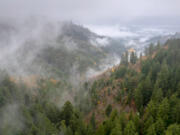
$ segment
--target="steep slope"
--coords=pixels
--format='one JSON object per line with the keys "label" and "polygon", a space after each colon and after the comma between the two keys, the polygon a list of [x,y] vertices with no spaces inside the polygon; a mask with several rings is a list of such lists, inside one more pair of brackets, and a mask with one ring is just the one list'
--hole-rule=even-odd
{"label": "steep slope", "polygon": [[[0,43],[1,53],[0,60],[2,64],[1,69],[7,70],[10,74],[21,75],[30,75],[34,74],[42,76],[52,76],[56,78],[71,79],[72,75],[74,78],[74,80],[83,80],[87,78],[86,72],[90,69],[101,70],[100,65],[105,64],[110,65],[114,63],[114,56],[113,51],[108,51],[102,42],[97,42],[97,40],[107,38],[105,37],[99,36],[92,32],[82,26],[74,24],[70,22],[63,22],[57,23],[49,22],[46,20],[31,20],[24,23],[15,23],[13,24],[9,22],[8,23],[4,22],[0,22],[0,32],[1,38]],[[119,45],[119,50],[124,51],[124,47]],[[109,41],[107,46],[113,46]],[[111,59],[111,61],[107,61],[107,59]],[[120,51],[119,57],[121,53]]]}
{"label": "steep slope", "polygon": [[[148,54],[140,59],[135,58],[135,54],[131,54],[130,61],[128,61],[127,57],[123,57],[120,65],[108,70],[108,71],[97,79],[92,86],[87,83],[84,84],[84,88],[80,89],[76,94],[74,91],[74,87],[69,86],[65,81],[59,81],[52,79],[44,79],[38,80],[38,87],[32,88],[27,87],[22,83],[16,83],[1,71],[0,86],[0,117],[1,121],[0,128],[0,134],[6,135],[13,134],[20,134],[24,135],[33,134],[43,134],[47,135],[52,134],[57,135],[61,134],[68,135],[134,135],[138,134],[141,135],[167,135],[172,134],[179,135],[180,131],[180,59],[180,40],[169,40],[163,47],[157,46],[148,49]],[[80,104],[75,103],[80,100]],[[72,99],[73,95],[76,99]]]}
{"label": "steep slope", "polygon": [[[171,126],[176,123],[180,124],[178,111],[180,98],[179,99],[180,69],[180,39],[175,39],[173,40],[168,40],[163,47],[158,46],[148,48],[149,52],[147,55],[142,57],[134,63],[132,63],[131,58],[129,64],[127,61],[109,71],[109,75],[107,77],[107,72],[100,77],[95,81],[90,90],[91,99],[92,103],[93,101],[94,107],[91,112],[86,116],[86,121],[91,122],[93,116],[99,128],[97,130],[97,135],[109,133],[113,133],[117,134],[121,132],[125,134],[128,132],[132,132],[134,134],[142,134],[144,135],[154,133],[161,134],[165,134],[166,130],[169,130],[168,126]],[[133,129],[127,129],[130,123]],[[180,130],[177,130],[177,135],[180,133]],[[116,131],[114,127],[118,126]],[[161,126],[161,129],[158,128]]]}

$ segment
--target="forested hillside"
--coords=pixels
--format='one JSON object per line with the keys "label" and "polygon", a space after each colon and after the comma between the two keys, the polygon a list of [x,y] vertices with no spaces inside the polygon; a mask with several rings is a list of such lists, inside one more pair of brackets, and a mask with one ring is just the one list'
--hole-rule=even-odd
{"label": "forested hillside", "polygon": [[137,134],[144,135],[179,135],[180,133],[180,74],[180,39],[174,40],[169,40],[162,46],[158,45],[156,46],[150,45],[145,51],[145,56],[141,56],[138,60],[135,53],[128,54],[130,55],[130,59],[128,59],[128,55],[127,53],[123,55],[121,64],[115,68],[115,71],[111,73],[110,77],[100,79],[94,83],[91,89],[91,93],[92,101],[95,107],[92,113],[96,118],[97,124],[98,122],[98,127],[95,134],[99,135],[103,134],[126,135],[133,135]]}
{"label": "forested hillside", "polygon": [[[54,22],[45,20],[31,18],[23,23],[12,23],[9,21],[4,21],[0,20],[0,62],[3,63],[0,67],[0,69],[5,70],[12,75],[19,76],[28,76],[33,75],[47,77],[51,77],[66,80],[71,80],[72,76],[77,80],[83,80],[87,79],[87,73],[89,69],[100,70],[100,66],[103,64],[107,64],[111,65],[115,62],[113,55],[115,50],[107,50],[108,46],[114,47],[118,50],[118,54],[115,54],[119,57],[126,48],[122,45],[117,46],[118,43],[114,43],[112,39],[106,39],[107,37],[100,36],[92,32],[88,29],[80,25],[75,24],[71,22]],[[106,44],[97,42],[100,40],[108,40]]]}
{"label": "forested hillside", "polygon": [[[70,86],[64,81],[59,81],[51,79],[42,79],[38,80],[37,86],[32,88],[27,87],[23,82],[16,83],[8,75],[1,71],[0,94],[0,133],[4,135],[57,135],[61,134],[68,135],[180,135],[180,52],[180,42],[179,38],[174,40],[169,40],[162,46],[158,45],[153,47],[152,43],[149,48],[147,48],[144,55],[138,58],[134,52],[130,54],[126,53],[122,56],[122,61],[120,65],[116,67],[101,77],[92,84],[87,82],[77,93],[73,91],[74,88]],[[71,97],[64,96],[62,91],[65,91],[75,95]],[[128,55],[130,55],[130,59],[128,59]],[[63,96],[66,98],[62,100]]]}

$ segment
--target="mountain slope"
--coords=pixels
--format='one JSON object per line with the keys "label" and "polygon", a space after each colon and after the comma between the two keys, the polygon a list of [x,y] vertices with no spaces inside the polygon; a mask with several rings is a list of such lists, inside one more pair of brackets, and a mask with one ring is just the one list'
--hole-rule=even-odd
{"label": "mountain slope", "polygon": [[[0,44],[1,52],[0,60],[2,64],[1,69],[7,70],[10,74],[21,75],[30,75],[34,74],[42,76],[52,76],[58,78],[68,79],[73,76],[77,78],[82,80],[87,78],[86,72],[91,68],[95,70],[103,70],[99,68],[101,64],[108,64],[110,65],[114,63],[114,56],[113,51],[107,51],[106,47],[100,43],[95,40],[107,38],[99,36],[92,32],[82,26],[74,24],[70,22],[66,22],[54,23],[46,21],[36,20],[28,21],[24,23],[11,24],[10,22],[6,23],[0,22],[0,33],[2,40],[0,40]],[[124,51],[124,47],[119,45],[119,50]],[[109,41],[107,46],[113,46]],[[107,61],[107,59],[111,59],[111,61]],[[120,51],[118,58],[121,54]]]}
{"label": "mountain slope", "polygon": [[[121,64],[110,71],[110,76],[102,75],[102,78],[94,82],[93,86],[90,90],[91,99],[94,105],[94,107],[87,117],[87,121],[91,121],[93,114],[95,118],[98,128],[96,133],[97,135],[109,133],[116,134],[120,132],[127,134],[127,132],[132,132],[132,134],[139,134],[148,135],[152,132],[156,134],[164,134],[173,131],[169,131],[169,128],[175,124],[180,124],[178,111],[180,98],[179,99],[180,71],[180,56],[179,52],[180,46],[180,39],[176,39],[172,40],[168,40],[163,47],[155,46],[152,52],[150,47],[149,49],[149,54],[140,58],[135,64],[130,62],[130,63]],[[128,129],[128,127],[131,123],[132,129]],[[176,134],[178,135],[180,132],[179,128]]]}
{"label": "mountain slope", "polygon": [[[119,65],[108,71],[97,79],[92,86],[87,83],[77,93],[73,92],[75,88],[67,85],[65,81],[59,81],[45,78],[45,79],[38,80],[38,87],[32,88],[27,87],[22,83],[14,83],[8,76],[4,75],[4,72],[1,72],[0,89],[0,117],[1,121],[0,128],[0,134],[6,135],[13,134],[20,134],[24,135],[31,134],[43,134],[47,135],[52,134],[57,135],[61,134],[68,135],[122,135],[120,134],[127,135],[149,135],[153,134],[162,135],[167,135],[172,134],[179,135],[180,131],[180,80],[180,40],[176,39],[177,40],[170,40],[163,46],[157,46],[148,49],[148,53],[140,59],[135,58],[135,54],[131,55],[130,61],[125,57],[122,58],[122,63]],[[80,104],[76,103],[80,100]]]}

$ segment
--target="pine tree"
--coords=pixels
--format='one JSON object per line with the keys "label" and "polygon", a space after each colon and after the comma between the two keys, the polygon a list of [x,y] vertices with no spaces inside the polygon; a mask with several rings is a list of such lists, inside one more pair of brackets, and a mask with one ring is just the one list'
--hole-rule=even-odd
{"label": "pine tree", "polygon": [[122,53],[121,60],[121,64],[126,65],[127,67],[128,63],[128,54],[129,56],[128,51],[126,51],[123,55]]}
{"label": "pine tree", "polygon": [[94,111],[93,113],[90,121],[90,123],[92,126],[93,130],[97,129],[96,128],[95,115]]}
{"label": "pine tree", "polygon": [[61,113],[62,119],[65,120],[65,124],[68,126],[70,123],[70,121],[73,115],[73,106],[72,105],[68,100],[64,105]]}
{"label": "pine tree", "polygon": [[103,125],[100,125],[97,130],[95,135],[104,135],[105,133]]}
{"label": "pine tree", "polygon": [[144,81],[142,85],[144,85],[142,87],[143,101],[143,105],[145,105],[149,102],[152,95],[153,88],[153,84],[151,80],[151,76],[149,73],[148,75]]}
{"label": "pine tree", "polygon": [[144,114],[145,120],[149,118],[151,115],[153,119],[156,119],[157,115],[158,105],[157,107],[156,101],[155,103],[152,99],[148,104],[146,108],[146,113]]}
{"label": "pine tree", "polygon": [[132,52],[130,55],[130,63],[135,64],[137,60],[137,56],[135,52]]}
{"label": "pine tree", "polygon": [[109,104],[106,109],[105,112],[107,116],[109,116],[112,110],[112,105]]}
{"label": "pine tree", "polygon": [[152,99],[153,101],[158,102],[158,103],[162,101],[163,97],[163,93],[161,88],[157,88],[155,87],[154,91],[153,89]]}
{"label": "pine tree", "polygon": [[[155,130],[155,126],[152,124],[154,124],[154,120],[152,116],[148,117],[145,121],[144,126],[144,133],[146,133],[146,134],[150,131],[148,130],[152,131],[150,130]],[[150,133],[153,134],[155,132]],[[151,127],[152,126],[154,127]]]}
{"label": "pine tree", "polygon": [[173,125],[170,125],[167,129],[165,133],[165,135],[180,135],[180,125],[176,124],[171,124]]}
{"label": "pine tree", "polygon": [[156,130],[157,135],[163,135],[164,134],[165,126],[164,121],[160,118],[158,118],[155,124]]}
{"label": "pine tree", "polygon": [[141,110],[142,105],[143,107],[143,97],[141,89],[141,88],[140,84],[139,86],[136,90],[135,88],[135,92],[134,97],[137,108],[140,113]]}
{"label": "pine tree", "polygon": [[161,104],[160,104],[158,109],[157,116],[157,117],[162,119],[163,121],[168,122],[169,116],[170,107],[169,106],[168,99],[166,98],[164,99],[163,100]]}
{"label": "pine tree", "polygon": [[136,133],[135,125],[134,125],[133,121],[129,121],[127,124],[125,129],[124,132],[125,135],[135,135]]}
{"label": "pine tree", "polygon": [[115,128],[114,127],[111,133],[111,135],[123,135],[122,129],[120,124],[117,122]]}
{"label": "pine tree", "polygon": [[156,83],[156,85],[157,87],[162,89],[163,90],[163,94],[166,94],[170,85],[169,84],[169,69],[165,61],[164,61],[161,67],[161,71],[159,72],[158,77]]}
{"label": "pine tree", "polygon": [[157,135],[155,125],[153,123],[148,129],[146,134],[149,135]]}
{"label": "pine tree", "polygon": [[151,43],[149,47],[148,54],[148,55],[152,55],[152,54],[154,50],[154,45]]}

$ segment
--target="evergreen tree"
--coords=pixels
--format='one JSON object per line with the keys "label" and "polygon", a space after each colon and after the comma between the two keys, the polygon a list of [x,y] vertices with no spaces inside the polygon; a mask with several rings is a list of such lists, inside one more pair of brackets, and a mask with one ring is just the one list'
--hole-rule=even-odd
{"label": "evergreen tree", "polygon": [[160,49],[161,43],[160,45],[160,41],[159,40],[156,46],[156,50]]}
{"label": "evergreen tree", "polygon": [[121,60],[121,64],[126,65],[127,67],[128,63],[128,54],[129,56],[128,51],[126,51],[123,55],[122,53]]}
{"label": "evergreen tree", "polygon": [[[144,126],[144,133],[149,134],[147,133],[152,134],[156,133],[155,129],[154,120],[152,116],[148,117],[145,121]],[[151,133],[151,131],[152,131],[152,132]]]}
{"label": "evergreen tree", "polygon": [[165,133],[165,135],[180,135],[180,125],[176,124],[171,124],[173,125],[170,125],[167,129]]}
{"label": "evergreen tree", "polygon": [[68,101],[64,104],[61,114],[62,119],[66,121],[65,122],[66,126],[69,126],[70,122],[71,118],[72,120],[73,114],[73,108],[72,104]]}
{"label": "evergreen tree", "polygon": [[94,131],[95,131],[96,127],[95,116],[95,114],[94,111],[91,117],[90,124],[91,124]]}
{"label": "evergreen tree", "polygon": [[147,105],[148,101],[149,102],[152,95],[153,88],[153,84],[151,80],[151,76],[149,73],[145,80],[143,86],[143,92],[142,90],[143,94],[143,104],[146,105]]}
{"label": "evergreen tree", "polygon": [[135,88],[135,92],[134,97],[137,108],[140,113],[141,110],[142,105],[143,107],[143,94],[142,96],[141,86],[139,86],[136,90]]}
{"label": "evergreen tree", "polygon": [[169,115],[170,108],[169,107],[168,99],[166,98],[164,99],[163,100],[161,104],[160,104],[158,109],[157,116],[157,117],[162,119],[164,121],[168,123]]}
{"label": "evergreen tree", "polygon": [[106,109],[105,112],[107,116],[109,116],[112,110],[112,106],[113,105],[109,104]]}
{"label": "evergreen tree", "polygon": [[161,88],[157,88],[155,87],[154,91],[153,89],[152,99],[153,101],[158,102],[158,103],[162,101],[163,97],[163,93]]}
{"label": "evergreen tree", "polygon": [[135,135],[136,133],[135,125],[134,125],[133,121],[129,121],[127,124],[125,129],[124,132],[125,135]]}
{"label": "evergreen tree", "polygon": [[148,117],[152,116],[153,119],[156,119],[157,115],[158,106],[157,105],[154,101],[151,100],[148,105],[147,104],[145,115],[144,113],[145,117],[144,115],[146,121],[147,118],[148,120]]}
{"label": "evergreen tree", "polygon": [[152,55],[154,51],[154,45],[151,43],[149,47],[148,54],[148,55]]}
{"label": "evergreen tree", "polygon": [[158,118],[155,124],[156,131],[157,135],[163,135],[165,130],[165,126],[164,121],[160,118]]}
{"label": "evergreen tree", "polygon": [[151,125],[150,125],[148,129],[146,134],[149,135],[157,135],[155,125],[153,124]]}
{"label": "evergreen tree", "polygon": [[97,130],[95,135],[105,135],[105,133],[103,125],[100,125]]}
{"label": "evergreen tree", "polygon": [[157,87],[162,89],[163,90],[163,94],[166,94],[170,85],[169,82],[169,69],[165,61],[164,61],[161,67],[161,71],[159,72],[158,77],[156,83],[156,85]]}
{"label": "evergreen tree", "polygon": [[130,63],[135,64],[137,60],[137,56],[135,52],[132,52],[130,55]]}
{"label": "evergreen tree", "polygon": [[113,129],[111,133],[111,135],[123,135],[122,129],[120,124],[117,122],[115,127]]}

